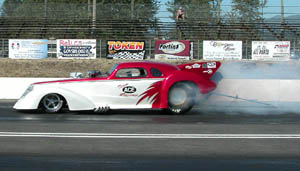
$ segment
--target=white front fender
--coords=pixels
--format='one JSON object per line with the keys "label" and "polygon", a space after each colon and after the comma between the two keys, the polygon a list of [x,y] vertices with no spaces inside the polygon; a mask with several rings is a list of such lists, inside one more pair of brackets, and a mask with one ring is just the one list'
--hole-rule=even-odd
{"label": "white front fender", "polygon": [[84,96],[80,95],[80,94],[70,90],[58,87],[49,87],[41,86],[37,85],[39,86],[35,86],[33,91],[29,93],[24,97],[20,98],[16,104],[15,103],[14,109],[21,110],[29,110],[38,109],[40,103],[42,99],[45,95],[53,93],[61,95],[66,101],[70,110],[72,111],[81,110],[92,110],[96,108],[94,103],[91,100]]}

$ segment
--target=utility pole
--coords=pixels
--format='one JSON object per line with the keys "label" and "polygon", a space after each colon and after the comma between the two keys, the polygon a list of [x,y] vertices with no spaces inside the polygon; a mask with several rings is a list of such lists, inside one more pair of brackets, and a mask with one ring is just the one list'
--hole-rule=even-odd
{"label": "utility pole", "polygon": [[48,5],[47,0],[44,0],[44,13],[45,11],[44,16],[47,21],[47,7]]}
{"label": "utility pole", "polygon": [[92,18],[91,17],[91,4],[90,0],[88,0],[88,19]]}
{"label": "utility pole", "polygon": [[222,39],[220,38],[221,32],[221,27],[220,29],[221,25],[220,27],[221,23],[221,0],[218,0],[218,35],[217,33],[218,37],[217,35],[218,39]]}
{"label": "utility pole", "polygon": [[133,20],[135,16],[134,13],[135,0],[131,0],[131,19]]}
{"label": "utility pole", "polygon": [[96,24],[96,0],[93,0],[93,7],[92,22],[92,30],[93,36],[95,34]]}
{"label": "utility pole", "polygon": [[284,34],[284,26],[285,22],[284,17],[284,0],[281,0],[281,39],[283,40],[285,32]]}
{"label": "utility pole", "polygon": [[281,24],[284,24],[284,0],[281,0]]}
{"label": "utility pole", "polygon": [[220,23],[221,19],[221,0],[218,0],[218,23]]}

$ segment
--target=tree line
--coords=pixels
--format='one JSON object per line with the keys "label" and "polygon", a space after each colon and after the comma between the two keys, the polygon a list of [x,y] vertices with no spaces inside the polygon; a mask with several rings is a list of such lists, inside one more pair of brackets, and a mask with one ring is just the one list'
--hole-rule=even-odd
{"label": "tree line", "polygon": [[[268,0],[232,0],[231,10],[228,12],[223,12],[221,4],[223,0],[169,0],[166,4],[170,19],[175,22],[176,12],[180,6],[182,7],[186,16],[185,25],[196,27],[193,31],[186,33],[188,36],[201,39],[206,35],[203,34],[210,34],[211,38],[221,38],[220,33],[216,32],[209,33],[209,29],[205,30],[201,29],[196,30],[199,25],[203,26],[216,25],[220,25],[219,29],[222,29],[222,25],[228,25],[244,23],[252,24],[249,32],[260,34],[255,24],[263,21],[261,10],[266,4]],[[129,31],[138,30],[145,33],[142,35],[156,35],[152,33],[164,35],[169,35],[170,38],[175,38],[177,34],[178,29],[176,26],[170,27],[166,30],[162,31],[162,19],[160,19],[158,15],[161,3],[159,0],[97,0],[97,8],[96,17],[97,21],[101,22],[118,21],[121,25],[111,25],[111,28],[117,30],[107,37],[114,35],[116,37],[128,34],[124,28],[125,25],[122,26],[122,30],[118,29],[123,23],[133,21],[133,24],[127,25]],[[49,20],[46,22],[55,22],[59,23],[65,21],[74,22],[78,20],[88,22],[92,22],[92,0],[61,0],[5,0],[2,7],[1,16],[8,19],[11,18],[24,18],[29,19],[36,18]],[[105,32],[105,29],[98,29],[99,32]],[[183,32],[186,30],[180,30]]]}

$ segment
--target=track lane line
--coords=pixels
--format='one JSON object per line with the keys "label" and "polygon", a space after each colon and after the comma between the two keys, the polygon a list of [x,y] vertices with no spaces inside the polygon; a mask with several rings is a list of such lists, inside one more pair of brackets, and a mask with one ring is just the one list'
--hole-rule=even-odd
{"label": "track lane line", "polygon": [[227,139],[282,139],[300,139],[300,134],[130,134],[108,133],[53,133],[31,132],[0,132],[0,137],[25,137],[48,138],[122,138],[126,139],[133,138],[152,139],[150,138],[157,139]]}

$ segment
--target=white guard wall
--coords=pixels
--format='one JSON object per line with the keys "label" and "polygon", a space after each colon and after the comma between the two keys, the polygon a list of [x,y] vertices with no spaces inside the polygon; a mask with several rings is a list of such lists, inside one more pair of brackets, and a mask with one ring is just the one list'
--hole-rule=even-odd
{"label": "white guard wall", "polygon": [[229,61],[223,63],[218,73],[215,74],[212,79],[217,83],[217,87],[215,91],[209,95],[207,99],[200,102],[197,108],[203,111],[234,113],[276,114],[287,113],[300,113],[300,61],[281,61],[276,62],[260,61],[241,61],[239,62]]}
{"label": "white guard wall", "polygon": [[49,81],[53,80],[66,79],[64,78],[14,78],[4,77],[0,77],[0,99],[19,99],[25,91],[29,85],[36,82]]}

